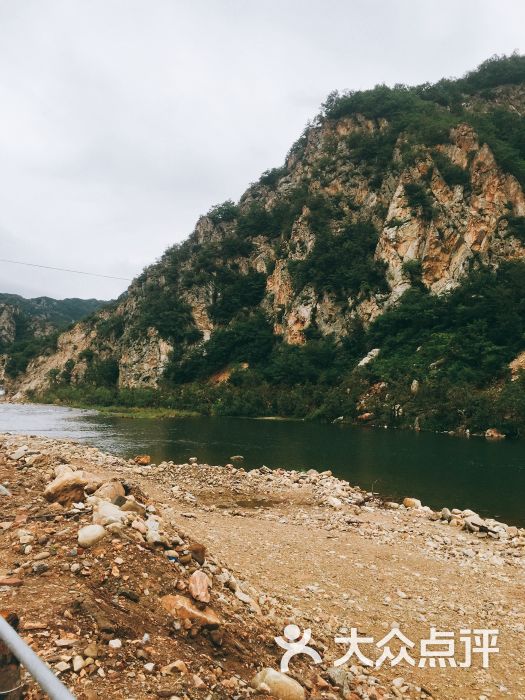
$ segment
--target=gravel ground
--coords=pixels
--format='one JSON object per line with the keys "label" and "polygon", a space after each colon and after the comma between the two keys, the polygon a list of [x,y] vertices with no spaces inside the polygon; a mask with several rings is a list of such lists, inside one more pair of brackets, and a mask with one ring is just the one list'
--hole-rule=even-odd
{"label": "gravel ground", "polygon": [[[40,653],[79,698],[242,698],[266,692],[266,697],[317,698],[525,698],[525,663],[520,652],[525,630],[524,577],[525,531],[481,518],[469,511],[437,514],[410,498],[404,505],[388,503],[327,473],[242,469],[242,460],[220,467],[192,463],[183,465],[128,462],[83,445],[34,437],[0,435],[0,594],[0,609],[19,614],[21,635]],[[489,668],[482,668],[482,654],[474,651],[470,667],[419,667],[420,641],[429,637],[431,627],[454,636],[458,664],[465,659],[464,629],[498,629],[497,652],[489,652]],[[250,687],[256,672],[265,667],[278,670],[282,652],[273,640],[290,623],[312,630],[311,646],[323,657],[319,666],[303,654],[290,660],[290,674],[302,688]],[[395,638],[379,648],[375,644],[398,627],[416,664],[387,660],[378,668],[364,666],[354,657],[336,669],[334,665],[349,645],[335,643],[335,637],[349,637],[353,628],[373,641],[359,647],[374,662],[388,644],[395,657],[404,643]],[[98,521],[103,537],[90,546],[79,547],[78,532]],[[30,696],[38,698],[38,691],[30,685]]]}

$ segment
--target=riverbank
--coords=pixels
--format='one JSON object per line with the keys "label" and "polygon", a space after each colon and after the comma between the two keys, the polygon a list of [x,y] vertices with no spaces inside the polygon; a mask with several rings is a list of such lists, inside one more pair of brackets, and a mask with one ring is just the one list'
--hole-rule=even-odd
{"label": "riverbank", "polygon": [[[290,668],[308,698],[504,698],[524,698],[525,668],[520,652],[525,624],[525,603],[520,592],[525,581],[525,530],[479,519],[469,511],[439,514],[408,500],[408,508],[384,501],[325,472],[243,470],[240,464],[215,467],[198,463],[137,464],[76,443],[41,438],[5,435],[0,436],[0,481],[9,495],[0,495],[2,511],[0,608],[14,609],[22,619],[22,633],[81,698],[165,697],[224,698],[251,696],[250,682],[261,667],[279,668],[280,652],[273,640],[289,622],[312,629],[313,644],[324,659],[320,666],[309,665],[307,656],[294,659]],[[489,669],[483,669],[476,654],[471,668],[424,668],[403,663],[371,670],[354,660],[334,670],[332,662],[345,652],[333,639],[351,627],[378,641],[396,624],[415,645],[428,636],[431,625],[459,636],[461,628],[499,628],[499,653],[491,653]],[[109,507],[84,495],[111,478],[125,490],[111,516],[132,523],[105,523],[106,536],[90,548],[79,548],[78,533]],[[220,625],[181,621],[166,609],[166,596],[182,596],[190,607],[205,606],[195,598],[195,572],[203,572],[211,584],[208,614],[220,617]],[[69,468],[94,474],[61,505],[43,497],[56,475],[70,473]],[[89,645],[97,644],[97,655],[85,656]],[[361,649],[374,658],[380,654],[369,647]],[[129,504],[130,496],[147,511]],[[103,501],[115,493],[107,490],[100,497]]]}

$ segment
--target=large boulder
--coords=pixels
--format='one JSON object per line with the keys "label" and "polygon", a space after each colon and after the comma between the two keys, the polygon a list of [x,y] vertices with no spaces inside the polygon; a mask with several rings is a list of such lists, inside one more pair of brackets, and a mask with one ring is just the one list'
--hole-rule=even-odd
{"label": "large boulder", "polygon": [[101,479],[92,473],[82,470],[74,471],[70,470],[65,470],[50,483],[44,490],[44,497],[50,502],[57,502],[66,507],[70,505],[74,502],[80,502],[85,500],[85,490],[90,485],[100,485]]}
{"label": "large boulder", "polygon": [[102,499],[109,501],[114,501],[118,497],[125,497],[125,490],[121,482],[116,479],[112,479],[112,480],[104,483],[95,491],[93,495]]}
{"label": "large boulder", "polygon": [[295,680],[286,675],[271,668],[265,668],[255,675],[250,685],[256,690],[263,692],[269,692],[272,696],[278,700],[305,700],[305,689]]}
{"label": "large boulder", "polygon": [[181,620],[188,620],[191,624],[212,629],[217,629],[221,624],[221,620],[211,608],[207,607],[202,610],[198,609],[189,599],[181,595],[165,595],[160,600],[161,604],[168,613]]}

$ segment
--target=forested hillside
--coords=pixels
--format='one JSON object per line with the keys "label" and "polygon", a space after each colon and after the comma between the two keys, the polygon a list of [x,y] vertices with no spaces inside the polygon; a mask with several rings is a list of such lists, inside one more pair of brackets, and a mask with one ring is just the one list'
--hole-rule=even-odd
{"label": "forested hillside", "polygon": [[525,405],[520,368],[525,365],[525,140],[525,56],[493,57],[461,79],[416,86],[378,86],[371,91],[332,93],[289,153],[283,166],[265,172],[241,197],[212,207],[186,241],[173,247],[137,278],[122,298],[61,336],[55,351],[40,355],[19,382],[19,391],[60,400],[181,407],[217,414],[334,418],[452,430],[481,430],[494,426],[514,435],[525,423]]}

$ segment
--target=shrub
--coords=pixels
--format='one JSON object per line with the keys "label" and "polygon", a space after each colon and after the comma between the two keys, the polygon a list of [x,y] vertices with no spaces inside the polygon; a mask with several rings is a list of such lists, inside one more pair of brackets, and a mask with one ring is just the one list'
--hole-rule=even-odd
{"label": "shrub", "polygon": [[153,287],[148,289],[142,300],[136,322],[136,329],[144,333],[150,327],[155,327],[161,337],[172,342],[195,342],[200,335],[196,328],[190,306],[166,287]]}
{"label": "shrub", "polygon": [[275,340],[272,327],[262,312],[257,312],[251,316],[240,319],[233,323],[229,327],[216,329],[209,340],[191,352],[183,359],[173,356],[165,372],[166,378],[176,383],[184,383],[205,378],[235,362],[247,362],[251,364],[256,364],[264,361],[270,354]]}
{"label": "shrub", "polygon": [[264,274],[251,270],[246,274],[241,274],[227,267],[219,269],[215,276],[214,300],[209,310],[212,320],[217,323],[228,323],[239,311],[248,309],[258,305],[263,298],[266,285],[266,279]]}
{"label": "shrub", "polygon": [[471,185],[469,172],[454,164],[446,155],[439,151],[433,151],[433,159],[441,175],[449,187],[453,187],[460,184],[464,189],[465,193],[470,193]]}
{"label": "shrub", "polygon": [[271,189],[275,189],[276,185],[278,184],[279,180],[287,174],[287,170],[286,166],[274,168],[264,171],[259,180],[259,184],[263,185]]}
{"label": "shrub", "polygon": [[417,259],[412,259],[404,262],[402,266],[402,271],[404,276],[408,278],[408,279],[412,285],[417,285],[422,283],[422,265],[421,260]]}
{"label": "shrub", "polygon": [[521,216],[510,216],[510,215],[506,217],[508,222],[508,233],[509,233],[517,238],[523,243],[525,243],[525,217]]}
{"label": "shrub", "polygon": [[411,208],[414,215],[420,216],[424,221],[429,222],[433,219],[433,208],[432,199],[424,185],[418,181],[404,184],[405,193],[409,207]]}
{"label": "shrub", "polygon": [[227,200],[224,202],[214,206],[208,211],[207,216],[211,219],[214,224],[233,222],[238,215],[238,208],[232,200]]}
{"label": "shrub", "polygon": [[326,230],[319,229],[314,246],[308,257],[301,261],[291,261],[290,270],[295,289],[299,291],[307,284],[312,284],[319,293],[326,292],[333,294],[342,299],[360,294],[367,294],[386,291],[385,265],[373,259],[377,240],[377,233],[373,225],[366,221],[347,225],[341,233],[336,235]]}

